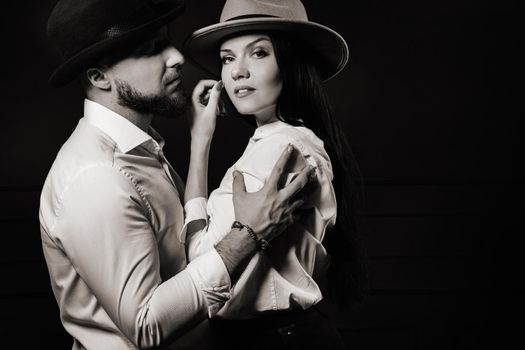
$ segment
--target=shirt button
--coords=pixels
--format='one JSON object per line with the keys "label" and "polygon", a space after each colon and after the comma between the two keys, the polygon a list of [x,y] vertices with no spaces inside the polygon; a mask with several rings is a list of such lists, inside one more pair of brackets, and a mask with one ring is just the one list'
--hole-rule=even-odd
{"label": "shirt button", "polygon": [[278,332],[280,333],[282,337],[287,338],[296,336],[295,335],[295,329],[294,331],[295,325],[294,324],[287,326],[279,328],[278,327]]}

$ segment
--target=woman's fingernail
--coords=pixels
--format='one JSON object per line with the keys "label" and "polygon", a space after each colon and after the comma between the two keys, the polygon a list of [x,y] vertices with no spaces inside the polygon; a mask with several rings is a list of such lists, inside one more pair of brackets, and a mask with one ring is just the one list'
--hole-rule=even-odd
{"label": "woman's fingernail", "polygon": [[292,144],[288,144],[287,150],[288,152],[292,152],[293,151],[293,147]]}

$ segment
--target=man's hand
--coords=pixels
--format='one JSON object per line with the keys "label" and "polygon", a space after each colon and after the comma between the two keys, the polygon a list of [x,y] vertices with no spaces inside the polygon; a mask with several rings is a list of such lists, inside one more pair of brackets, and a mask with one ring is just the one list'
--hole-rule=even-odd
{"label": "man's hand", "polygon": [[[287,163],[294,151],[293,145],[288,145],[287,149],[283,152],[273,169],[267,183],[257,192],[247,193],[242,173],[234,172],[233,189],[233,201],[236,220],[252,228],[258,237],[269,242],[285,230],[294,220],[294,211],[300,207],[305,201],[305,194],[303,189],[307,183],[313,181],[315,174],[313,167],[305,166],[294,180],[283,189],[279,189],[279,181],[285,170]],[[215,248],[229,272],[232,283],[236,283],[249,260],[257,250],[257,244],[249,235],[245,227],[241,230],[234,229],[219,242]]]}
{"label": "man's hand", "polygon": [[290,225],[294,220],[293,212],[303,204],[305,199],[300,195],[300,191],[304,188],[307,183],[315,178],[315,172],[313,167],[309,166],[305,166],[294,180],[283,189],[278,188],[279,181],[283,173],[287,163],[294,151],[294,147],[289,144],[275,165],[267,182],[258,192],[250,193],[246,192],[244,180],[242,174],[238,172],[234,172],[233,189],[233,201],[236,220],[251,227],[259,237],[269,241],[276,237]]}

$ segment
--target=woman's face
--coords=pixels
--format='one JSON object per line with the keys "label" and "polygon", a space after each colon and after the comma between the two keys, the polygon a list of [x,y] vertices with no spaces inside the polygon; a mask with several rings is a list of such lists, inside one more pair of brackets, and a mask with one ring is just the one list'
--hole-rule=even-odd
{"label": "woman's face", "polygon": [[259,118],[275,117],[275,107],[282,88],[282,84],[273,46],[268,36],[263,34],[249,34],[232,38],[222,43],[220,50],[220,55],[222,63],[222,78],[227,94],[240,114],[254,114],[259,124],[265,122]]}

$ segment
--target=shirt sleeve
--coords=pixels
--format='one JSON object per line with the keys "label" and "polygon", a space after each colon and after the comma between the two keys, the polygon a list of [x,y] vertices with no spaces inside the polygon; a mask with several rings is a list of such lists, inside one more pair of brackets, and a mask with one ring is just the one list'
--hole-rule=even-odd
{"label": "shirt sleeve", "polygon": [[51,231],[55,239],[59,241],[77,272],[118,328],[139,348],[157,346],[176,331],[199,321],[216,312],[230,296],[231,281],[223,262],[215,250],[208,251],[170,279],[161,281],[159,255],[155,234],[149,222],[151,211],[143,196],[129,176],[120,169],[112,166],[96,166],[82,172],[68,187],[62,198],[57,220]]}
{"label": "shirt sleeve", "polygon": [[179,235],[179,239],[182,243],[186,243],[187,233],[187,227],[190,222],[197,220],[204,220],[207,222],[208,217],[206,209],[207,199],[203,197],[198,197],[190,200],[184,205],[184,224]]}

